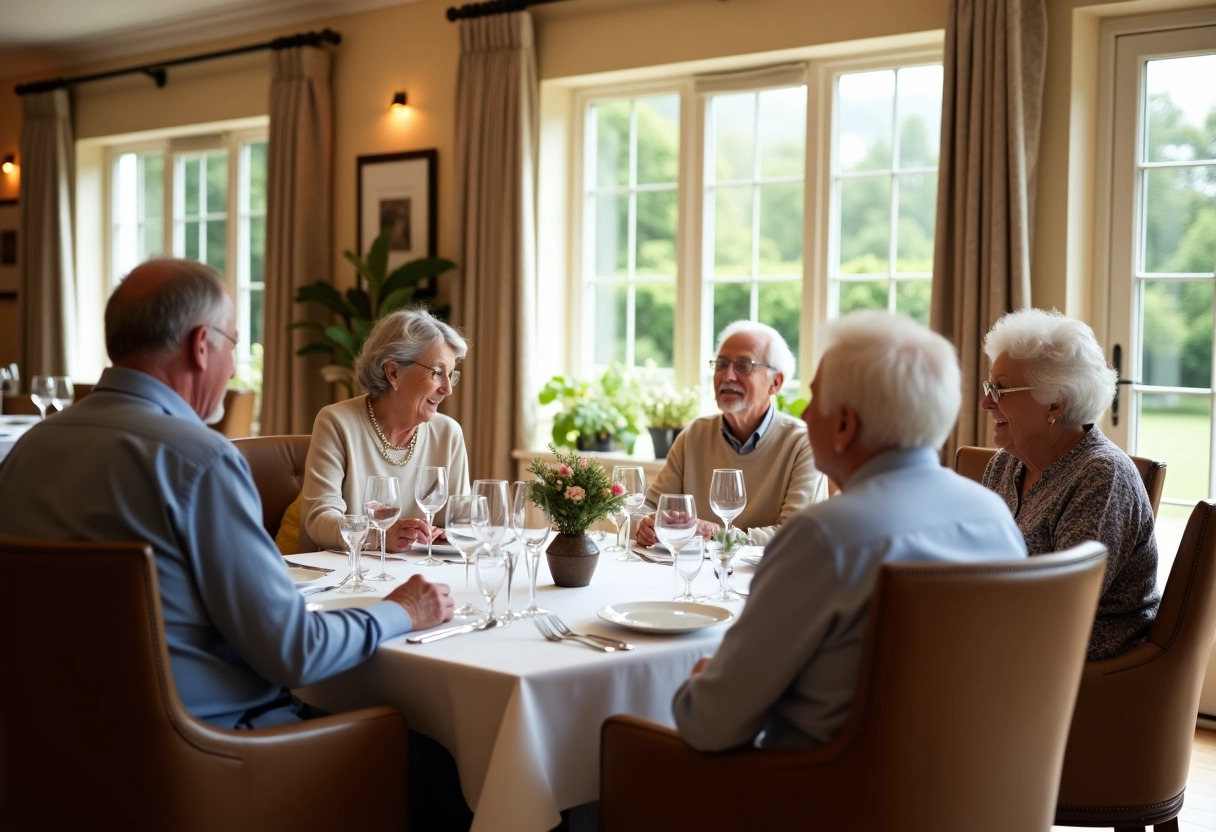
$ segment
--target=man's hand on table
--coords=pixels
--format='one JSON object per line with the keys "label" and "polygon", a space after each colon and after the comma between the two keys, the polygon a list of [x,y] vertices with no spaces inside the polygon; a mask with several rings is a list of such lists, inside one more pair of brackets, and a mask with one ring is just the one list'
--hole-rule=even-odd
{"label": "man's hand on table", "polygon": [[[654,531],[654,524],[653,515],[647,515],[637,524],[636,539],[638,545],[645,547],[653,546],[659,542]],[[715,522],[698,519],[698,533],[702,538],[710,539],[718,532],[719,526]]]}
{"label": "man's hand on table", "polygon": [[395,601],[405,608],[411,618],[413,630],[420,630],[429,628],[453,619],[455,605],[450,593],[450,586],[444,583],[431,583],[420,575],[413,575],[403,584],[395,588],[386,596],[385,600]]}

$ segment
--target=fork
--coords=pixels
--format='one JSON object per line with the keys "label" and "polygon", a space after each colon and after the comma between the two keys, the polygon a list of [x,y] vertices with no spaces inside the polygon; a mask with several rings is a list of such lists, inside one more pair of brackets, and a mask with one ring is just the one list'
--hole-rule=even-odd
{"label": "fork", "polygon": [[572,636],[565,636],[560,633],[541,617],[536,617],[533,621],[541,635],[551,642],[559,642],[567,640],[573,640],[603,652],[616,652],[617,648],[588,639]]}
{"label": "fork", "polygon": [[577,633],[571,630],[556,614],[550,613],[543,617],[549,625],[561,635],[570,638],[592,639],[611,646],[618,650],[634,650],[634,645],[625,642],[594,634],[586,633]]}

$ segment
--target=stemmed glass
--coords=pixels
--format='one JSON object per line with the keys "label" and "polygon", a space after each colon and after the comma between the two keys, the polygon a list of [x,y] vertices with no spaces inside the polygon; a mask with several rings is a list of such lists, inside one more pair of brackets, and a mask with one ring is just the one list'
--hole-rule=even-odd
{"label": "stemmed glass", "polygon": [[349,550],[350,573],[339,588],[340,592],[350,593],[369,592],[375,589],[364,581],[361,574],[360,551],[369,530],[369,520],[365,514],[344,514],[339,521],[339,528],[341,535]]}
{"label": "stemmed glass", "polygon": [[504,480],[475,480],[473,486],[473,493],[486,497],[489,515],[489,530],[485,542],[493,548],[500,548],[508,559],[508,572],[506,582],[506,608],[504,613],[499,619],[500,623],[506,624],[521,617],[511,611],[511,595],[514,572],[518,561],[518,552],[508,549],[511,535],[511,506],[509,502],[508,483]]}
{"label": "stemmed glass", "polygon": [[[662,494],[654,518],[654,529],[656,536],[670,551],[676,573],[685,580],[685,592],[675,600],[689,600],[683,596],[691,596],[690,586],[692,578],[696,577],[696,571],[689,577],[685,577],[681,567],[680,553],[697,535],[697,517],[693,495],[681,494]],[[699,548],[696,553],[698,557],[697,573],[700,568],[699,562],[701,555]]]}
{"label": "stemmed glass", "polygon": [[740,600],[740,596],[729,587],[729,566],[734,554],[731,523],[745,508],[747,501],[746,490],[741,469],[714,469],[712,476],[710,490],[710,507],[724,521],[723,545],[715,553],[719,566],[718,572],[720,585],[717,593],[709,596],[711,600],[724,601]]}
{"label": "stemmed glass", "polygon": [[73,402],[74,394],[72,383],[67,376],[57,376],[37,375],[32,377],[30,391],[31,400],[40,411],[40,418],[45,419],[48,406],[54,406],[57,411],[61,411]]}
{"label": "stemmed glass", "polygon": [[702,600],[691,592],[691,586],[694,579],[698,576],[704,561],[704,538],[695,535],[693,540],[679,548],[674,554],[675,569],[677,573],[684,582],[682,593],[674,598],[675,601],[688,602],[694,602]]}
{"label": "stemmed glass", "polygon": [[475,570],[478,587],[486,600],[488,609],[487,620],[494,621],[494,601],[507,575],[508,567],[507,562],[508,558],[501,549],[482,545],[477,550],[475,556]]}
{"label": "stemmed glass", "polygon": [[[447,508],[445,529],[448,541],[460,551],[465,562],[465,593],[467,597],[470,593],[469,568],[472,564],[474,553],[484,542],[488,534],[489,514],[485,497],[478,495],[457,495],[450,498]],[[468,601],[454,611],[454,615],[469,616],[483,612]]]}
{"label": "stemmed glass", "polygon": [[[428,527],[432,525],[435,514],[444,507],[448,499],[447,469],[439,466],[428,466],[421,469],[415,481],[415,500],[424,513]],[[432,540],[428,539],[426,557],[418,564],[422,566],[440,566],[446,562],[434,557]]]}
{"label": "stemmed glass", "polygon": [[642,561],[639,557],[632,552],[630,542],[632,538],[631,533],[632,517],[641,511],[645,502],[645,478],[643,469],[639,466],[614,466],[612,474],[612,482],[621,484],[624,488],[625,504],[624,509],[626,517],[625,534],[625,543],[622,553],[617,557],[617,561]]}
{"label": "stemmed glass", "polygon": [[[536,588],[540,549],[550,534],[551,522],[545,505],[536,503],[530,495],[529,482],[518,481],[513,484],[512,499],[512,527],[517,538],[523,543],[525,551],[525,560],[529,573],[529,605],[517,615],[521,617],[533,617],[546,614],[547,610],[538,607],[536,601]],[[543,501],[543,497],[537,497]]]}
{"label": "stemmed glass", "polygon": [[372,476],[367,478],[364,492],[364,501],[365,513],[370,524],[380,532],[381,573],[367,579],[374,581],[390,581],[396,579],[386,571],[385,556],[386,532],[397,520],[401,513],[401,501],[398,480],[394,477]]}

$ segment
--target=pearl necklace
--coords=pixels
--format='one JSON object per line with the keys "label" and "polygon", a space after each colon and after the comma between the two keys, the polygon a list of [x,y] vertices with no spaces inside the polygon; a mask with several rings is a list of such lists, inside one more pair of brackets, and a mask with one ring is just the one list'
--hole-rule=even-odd
{"label": "pearl necklace", "polygon": [[[370,394],[366,396],[367,410],[370,420],[382,446],[379,450],[382,457],[386,462],[398,467],[402,467],[408,464],[414,453],[421,425],[416,428],[410,441],[403,447],[395,446],[387,440],[380,427],[374,413]],[[395,460],[388,455],[388,449],[408,452],[403,460]]]}

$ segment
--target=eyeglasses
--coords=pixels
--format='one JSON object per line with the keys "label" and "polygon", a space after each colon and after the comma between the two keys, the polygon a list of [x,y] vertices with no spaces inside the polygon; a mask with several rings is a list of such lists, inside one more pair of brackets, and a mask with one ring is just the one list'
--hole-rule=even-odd
{"label": "eyeglasses", "polygon": [[1010,393],[1034,390],[1036,388],[1027,386],[1023,387],[1001,388],[985,380],[982,384],[984,395],[991,398],[994,404],[999,402],[1001,396]]}
{"label": "eyeglasses", "polygon": [[737,359],[717,358],[709,360],[709,366],[716,372],[723,372],[732,366],[737,376],[748,376],[754,371],[755,367],[765,367],[775,372],[777,368],[763,362],[746,359]]}
{"label": "eyeglasses", "polygon": [[232,343],[234,347],[238,344],[238,338],[228,334],[221,329],[217,327],[211,327],[211,330],[218,333],[222,335]]}
{"label": "eyeglasses", "polygon": [[450,387],[455,387],[458,383],[461,376],[461,371],[455,369],[448,374],[442,368],[429,366],[412,360],[405,363],[418,365],[431,372],[432,380],[437,384],[441,384],[445,377]]}

